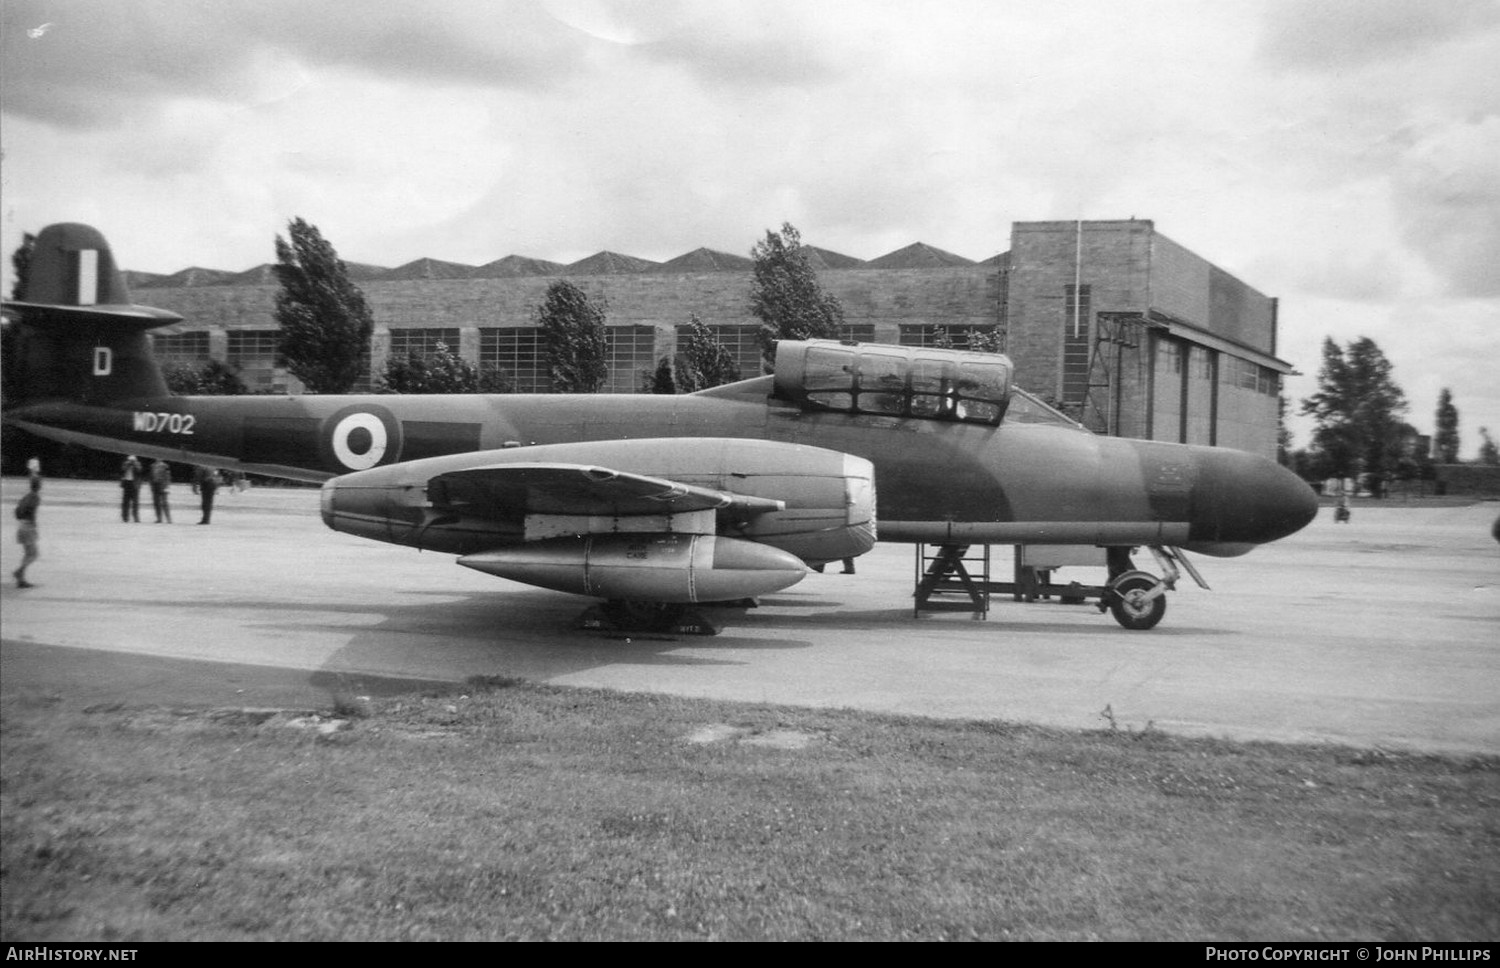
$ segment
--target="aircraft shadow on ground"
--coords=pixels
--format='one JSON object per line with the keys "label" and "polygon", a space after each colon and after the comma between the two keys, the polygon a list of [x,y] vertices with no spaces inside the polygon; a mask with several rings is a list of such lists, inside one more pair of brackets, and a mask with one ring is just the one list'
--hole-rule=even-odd
{"label": "aircraft shadow on ground", "polygon": [[[1091,606],[1063,606],[1052,603],[1007,603],[993,605],[986,619],[977,620],[965,612],[932,613],[916,618],[911,607],[853,610],[834,609],[809,615],[784,614],[770,618],[776,627],[782,629],[824,629],[850,632],[869,631],[889,632],[905,627],[913,637],[925,637],[963,629],[990,629],[1006,635],[1139,636],[1214,636],[1239,634],[1233,629],[1170,625],[1170,616],[1162,625],[1143,633],[1132,633],[1118,626],[1111,617],[1101,615]],[[1066,610],[1074,615],[1071,620],[1038,620],[1038,611],[1045,609]],[[752,629],[760,615],[752,613],[744,625]],[[807,603],[794,603],[805,608]]]}
{"label": "aircraft shadow on ground", "polygon": [[[417,694],[482,675],[548,681],[612,666],[730,669],[749,664],[745,652],[819,648],[822,635],[870,633],[886,643],[892,635],[918,640],[981,630],[994,635],[997,647],[1019,638],[1052,637],[1064,648],[1069,642],[1100,642],[1101,635],[1116,638],[1121,646],[1169,638],[1234,634],[1222,629],[1162,626],[1148,633],[1130,634],[1090,607],[1068,606],[1075,614],[1039,621],[1035,611],[1060,605],[999,603],[982,624],[959,612],[915,618],[910,607],[847,610],[832,598],[787,596],[762,600],[759,607],[704,607],[700,611],[722,631],[716,636],[578,629],[575,625],[590,599],[539,589],[518,588],[471,594],[392,589],[389,604],[374,607],[368,602],[299,602],[255,596],[172,602],[172,611],[250,612],[241,629],[295,641],[296,634],[347,637],[306,679],[308,685],[331,696]],[[139,609],[139,599],[92,599],[105,608]]]}
{"label": "aircraft shadow on ground", "polygon": [[[606,665],[693,666],[740,666],[745,660],[703,654],[714,649],[803,649],[815,646],[808,640],[756,636],[744,618],[761,610],[738,607],[703,608],[703,614],[725,632],[717,636],[579,629],[576,622],[594,600],[540,589],[521,589],[471,594],[392,589],[391,599],[416,603],[373,606],[369,603],[313,602],[290,603],[282,599],[248,596],[172,602],[172,611],[249,612],[257,614],[241,626],[245,630],[293,637],[299,633],[344,635],[348,638],[311,676],[312,685],[347,691],[350,678],[410,683],[413,690],[429,689],[434,681],[461,681],[475,675],[513,676],[542,680],[583,672]],[[401,675],[367,671],[387,662],[392,653],[418,657]],[[139,599],[95,598],[90,603],[112,609],[140,609]],[[422,668],[421,653],[431,653],[432,667]],[[695,654],[674,654],[689,646]],[[777,622],[767,628],[786,628]]]}

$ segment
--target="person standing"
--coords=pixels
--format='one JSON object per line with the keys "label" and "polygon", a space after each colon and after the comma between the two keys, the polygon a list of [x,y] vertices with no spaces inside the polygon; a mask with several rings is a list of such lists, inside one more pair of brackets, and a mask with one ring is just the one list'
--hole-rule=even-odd
{"label": "person standing", "polygon": [[41,480],[39,476],[31,476],[28,493],[16,504],[15,515],[18,521],[17,538],[23,549],[23,557],[20,565],[13,573],[18,588],[29,588],[34,586],[26,580],[26,568],[39,558],[37,520],[37,511],[40,499]]}
{"label": "person standing", "polygon": [[149,473],[149,480],[157,523],[172,523],[169,504],[169,490],[171,482],[171,469],[164,460],[158,459],[152,463]]}
{"label": "person standing", "polygon": [[134,455],[127,455],[122,465],[120,482],[121,486],[121,507],[122,523],[139,523],[139,489],[143,471],[142,465]]}
{"label": "person standing", "polygon": [[203,525],[210,524],[215,493],[220,483],[219,473],[216,469],[204,466],[199,466],[195,469],[193,485],[193,491],[201,496],[201,518],[198,524]]}

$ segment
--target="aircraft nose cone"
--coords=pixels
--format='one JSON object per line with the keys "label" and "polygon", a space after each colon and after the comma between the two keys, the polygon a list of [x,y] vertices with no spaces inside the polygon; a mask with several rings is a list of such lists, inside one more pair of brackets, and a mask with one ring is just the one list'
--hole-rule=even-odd
{"label": "aircraft nose cone", "polygon": [[1281,539],[1305,527],[1317,515],[1318,503],[1316,494],[1308,484],[1292,472],[1270,460],[1249,453],[1228,449],[1206,448],[1197,453],[1198,474],[1194,494],[1188,549],[1221,556],[1241,554],[1254,546]]}

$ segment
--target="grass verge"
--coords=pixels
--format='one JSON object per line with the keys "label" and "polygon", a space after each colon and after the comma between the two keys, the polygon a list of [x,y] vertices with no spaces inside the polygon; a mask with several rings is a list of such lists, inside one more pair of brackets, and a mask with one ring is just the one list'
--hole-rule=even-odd
{"label": "grass verge", "polygon": [[274,711],[72,707],[58,698],[10,697],[0,711],[0,931],[6,940],[533,939],[912,939],[1475,940],[1500,938],[1500,760],[1199,740],[1106,728],[1091,733],[762,706],[493,681],[423,697],[340,701],[341,718]]}

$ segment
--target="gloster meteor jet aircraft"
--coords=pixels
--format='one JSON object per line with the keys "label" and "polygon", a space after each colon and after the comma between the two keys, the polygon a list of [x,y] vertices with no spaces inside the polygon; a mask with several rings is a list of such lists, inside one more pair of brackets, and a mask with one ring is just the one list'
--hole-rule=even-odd
{"label": "gloster meteor jet aircraft", "polygon": [[458,563],[503,578],[615,602],[616,618],[669,615],[686,604],[752,598],[796,583],[811,566],[863,554],[878,540],[958,547],[980,544],[1074,544],[1106,549],[1111,579],[1102,599],[1126,628],[1150,628],[1161,618],[1167,581],[1133,567],[1131,550],[1148,546],[1171,570],[1179,549],[1230,557],[1297,531],[1316,515],[1316,496],[1302,480],[1269,460],[1236,450],[1107,437],[1088,432],[1012,384],[1012,364],[1001,355],[830,341],[783,341],[773,374],[687,395],[331,395],[196,397],[169,394],[146,333],[182,317],[132,303],[104,238],[89,226],[66,224],[46,228],[35,241],[25,301],[5,304],[6,324],[17,328],[6,366],[8,422],[45,437],[107,450],[320,483],[323,521],[332,529],[391,543],[459,555]]}

